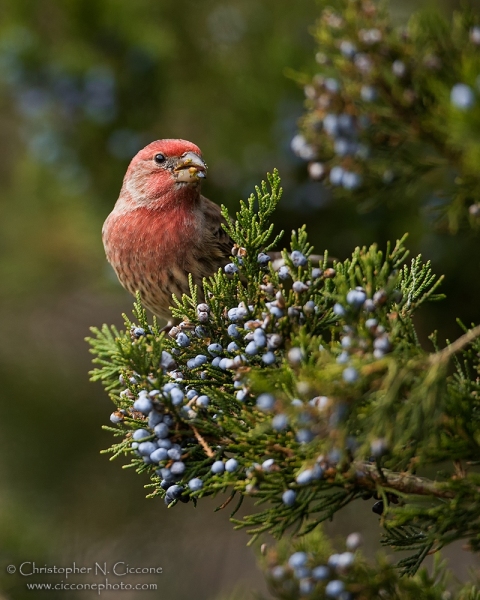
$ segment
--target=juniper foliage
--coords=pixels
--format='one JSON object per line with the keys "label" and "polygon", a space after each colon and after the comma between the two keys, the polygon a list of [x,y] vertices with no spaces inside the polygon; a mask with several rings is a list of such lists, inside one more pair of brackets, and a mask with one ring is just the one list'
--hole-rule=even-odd
{"label": "juniper foliage", "polygon": [[[412,318],[423,304],[442,299],[438,289],[442,280],[420,256],[409,260],[404,237],[382,251],[376,245],[354,249],[351,259],[330,261],[325,250],[318,265],[304,227],[292,233],[290,247],[282,251],[283,267],[268,261],[264,254],[281,240],[273,235],[272,217],[282,191],[276,170],[240,208],[235,221],[225,227],[235,243],[232,251],[233,275],[220,271],[204,282],[206,302],[199,304],[193,283],[189,295],[173,299],[173,314],[183,321],[165,334],[147,315],[138,296],[131,319],[125,316],[125,331],[107,326],[93,330],[89,341],[96,366],[91,375],[93,381],[101,381],[115,405],[109,429],[118,440],[107,451],[112,459],[123,456],[128,466],[149,477],[149,498],[163,498],[169,506],[227,493],[218,508],[230,507],[233,524],[250,532],[252,543],[265,531],[280,539],[287,531],[301,540],[310,540],[309,562],[316,551],[322,562],[326,551],[317,545],[319,525],[352,502],[374,501],[387,546],[410,552],[399,564],[403,573],[414,575],[428,553],[434,553],[453,541],[463,538],[474,552],[480,547],[480,476],[475,466],[479,456],[479,328],[464,328],[464,335],[444,349],[421,347]],[[379,589],[391,590],[386,597],[411,598],[417,585],[432,590],[424,597],[439,598],[434,582],[425,572],[409,583],[382,561],[370,568],[356,554],[355,565],[330,565],[328,579],[316,582],[308,575],[314,597],[329,597],[328,584],[339,579],[348,593],[374,599]],[[295,572],[287,569],[274,587],[278,598],[296,598],[303,592],[290,583]],[[254,497],[257,511],[240,519],[235,516],[244,496]]]}
{"label": "juniper foliage", "polygon": [[[455,597],[451,591],[452,579],[443,563],[437,555],[430,573],[423,567],[414,577],[400,577],[397,569],[383,557],[379,557],[373,564],[364,558],[358,548],[361,541],[356,534],[348,536],[340,552],[334,552],[330,541],[317,529],[301,539],[291,540],[282,540],[276,547],[267,549],[260,561],[267,575],[268,588],[274,597],[289,600],[306,597],[318,600],[325,598],[361,598],[393,600],[443,600],[456,598],[456,600],[479,600],[480,591],[474,583],[469,583],[457,590]],[[295,563],[301,563],[303,558],[303,565],[294,567]]]}
{"label": "juniper foliage", "polygon": [[301,133],[292,141],[292,148],[300,157],[308,161],[311,178],[325,180],[340,199],[353,198],[364,211],[385,203],[413,201],[439,225],[454,231],[466,223],[478,229],[480,221],[478,158],[480,150],[478,131],[480,122],[479,83],[480,65],[480,31],[478,15],[467,7],[454,14],[451,23],[436,10],[414,12],[406,27],[395,27],[385,2],[374,3],[369,0],[332,0],[323,10],[314,30],[319,52],[316,56],[319,70],[313,75],[291,73],[305,87],[306,111],[301,123]]}

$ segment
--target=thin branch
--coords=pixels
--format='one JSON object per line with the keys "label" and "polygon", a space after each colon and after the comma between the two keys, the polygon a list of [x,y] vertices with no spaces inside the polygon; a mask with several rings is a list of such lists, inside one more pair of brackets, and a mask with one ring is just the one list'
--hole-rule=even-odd
{"label": "thin branch", "polygon": [[219,506],[213,511],[216,512],[220,510],[223,510],[233,499],[236,494],[236,490],[233,490],[229,497]]}
{"label": "thin branch", "polygon": [[294,456],[294,452],[291,449],[283,447],[280,444],[276,443],[272,445],[271,444],[270,449],[273,450],[283,453],[284,454],[289,457],[290,457]]}
{"label": "thin branch", "polygon": [[198,431],[196,427],[192,425],[191,427],[194,434],[197,440],[200,444],[209,458],[214,458],[215,454],[208,444]]}
{"label": "thin branch", "polygon": [[436,364],[446,362],[450,359],[452,355],[463,349],[467,345],[480,336],[480,325],[479,325],[468,331],[454,342],[435,354],[431,355],[430,362]]}
{"label": "thin branch", "polygon": [[355,463],[356,476],[360,481],[361,485],[374,490],[379,483],[382,487],[387,487],[402,493],[409,494],[433,496],[439,498],[452,499],[455,495],[451,490],[443,489],[443,486],[431,480],[406,473],[399,473],[383,469],[381,473],[379,473],[376,465],[369,463]]}

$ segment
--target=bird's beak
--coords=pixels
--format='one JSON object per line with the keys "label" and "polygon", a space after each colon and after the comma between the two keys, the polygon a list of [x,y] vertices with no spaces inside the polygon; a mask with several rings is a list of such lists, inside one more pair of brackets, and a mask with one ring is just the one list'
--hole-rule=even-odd
{"label": "bird's beak", "polygon": [[206,178],[207,166],[205,162],[194,152],[185,152],[177,161],[174,168],[175,179],[179,182],[194,183]]}

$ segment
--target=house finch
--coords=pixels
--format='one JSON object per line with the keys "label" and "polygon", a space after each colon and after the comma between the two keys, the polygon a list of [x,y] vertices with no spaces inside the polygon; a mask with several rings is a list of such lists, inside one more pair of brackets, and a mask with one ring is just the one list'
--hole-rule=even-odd
{"label": "house finch", "polygon": [[221,267],[228,263],[232,247],[232,241],[220,225],[225,222],[217,205],[200,194],[201,181],[206,178],[207,167],[197,146],[190,142],[178,139],[167,139],[153,142],[141,150],[132,160],[127,170],[119,197],[113,210],[105,221],[102,232],[107,259],[114,269],[122,285],[133,294],[139,291],[144,305],[156,315],[171,321],[172,294],[180,298],[183,293],[189,293],[188,274],[192,274],[194,284],[198,285],[201,294],[203,278],[212,275]]}

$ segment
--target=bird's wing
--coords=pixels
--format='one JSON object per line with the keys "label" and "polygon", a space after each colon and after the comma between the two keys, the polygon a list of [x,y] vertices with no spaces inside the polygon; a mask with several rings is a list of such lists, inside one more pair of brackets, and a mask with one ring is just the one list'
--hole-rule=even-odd
{"label": "bird's wing", "polygon": [[225,224],[225,220],[221,213],[220,207],[203,196],[201,197],[202,207],[202,211],[205,216],[205,226],[208,232],[208,236],[215,247],[216,252],[220,263],[226,264],[229,260],[233,246],[233,242],[227,232],[223,229],[222,224]]}

